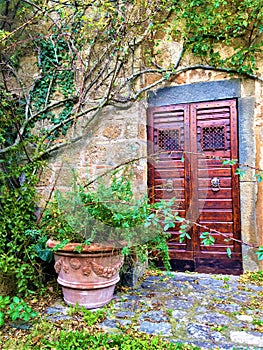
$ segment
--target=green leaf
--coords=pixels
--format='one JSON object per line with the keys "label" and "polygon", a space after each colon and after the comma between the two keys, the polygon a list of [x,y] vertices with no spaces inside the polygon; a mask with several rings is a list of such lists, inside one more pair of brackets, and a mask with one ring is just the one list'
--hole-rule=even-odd
{"label": "green leaf", "polygon": [[228,258],[231,258],[232,252],[230,248],[231,247],[227,247],[226,251],[227,253]]}
{"label": "green leaf", "polygon": [[263,178],[263,174],[256,173],[255,176],[257,180],[258,183],[262,182]]}
{"label": "green leaf", "polygon": [[4,297],[0,295],[0,310],[2,307],[2,309],[6,308],[6,307],[10,302],[10,298],[11,297],[7,296]]}
{"label": "green leaf", "polygon": [[166,231],[170,228],[174,228],[175,226],[174,222],[171,222],[167,223],[164,227],[164,231]]}
{"label": "green leaf", "polygon": [[179,239],[179,243],[183,243],[186,237],[184,234],[180,234]]}
{"label": "green leaf", "polygon": [[65,239],[60,242],[61,243],[56,244],[54,248],[52,249],[55,251],[62,249],[66,246],[65,245],[69,243],[69,240],[67,239]]}
{"label": "green leaf", "polygon": [[222,162],[223,165],[235,165],[237,162],[237,160],[235,159],[230,160],[228,159],[223,159]]}
{"label": "green leaf", "polygon": [[206,231],[204,233],[203,231],[200,235],[200,238],[206,238],[210,233]]}
{"label": "green leaf", "polygon": [[176,221],[179,222],[185,222],[185,218],[179,217],[181,216],[176,216]]}
{"label": "green leaf", "polygon": [[241,177],[245,175],[246,173],[246,171],[242,169],[238,168],[237,168],[235,172],[235,174],[239,175]]}
{"label": "green leaf", "polygon": [[126,246],[127,247],[123,247],[122,249],[122,253],[124,256],[128,256],[130,252],[130,248]]}
{"label": "green leaf", "polygon": [[165,72],[167,73],[163,74],[163,77],[167,80],[169,80],[170,76],[170,72]]}
{"label": "green leaf", "polygon": [[11,318],[13,321],[18,319],[20,316],[18,311],[16,311],[11,314]]}
{"label": "green leaf", "polygon": [[183,243],[186,238],[189,239],[191,239],[191,236],[186,232],[182,232],[179,237],[179,242],[182,243]]}
{"label": "green leaf", "polygon": [[14,297],[13,298],[13,302],[16,303],[20,303],[20,299],[16,296]]}
{"label": "green leaf", "polygon": [[257,256],[258,256],[258,260],[261,261],[263,260],[263,246],[260,246],[256,252]]}
{"label": "green leaf", "polygon": [[81,253],[83,251],[83,247],[80,243],[80,245],[77,245],[75,246],[73,251],[79,253]]}
{"label": "green leaf", "polygon": [[38,256],[39,256],[40,259],[48,263],[50,263],[52,261],[53,255],[52,250],[48,249],[41,249],[36,251]]}
{"label": "green leaf", "polygon": [[5,320],[4,322],[5,316],[4,314],[1,310],[0,313],[0,327],[1,327],[5,324]]}
{"label": "green leaf", "polygon": [[200,235],[201,240],[202,238],[202,242],[205,246],[209,246],[214,244],[215,243],[215,239],[211,234],[210,232],[202,232]]}
{"label": "green leaf", "polygon": [[92,239],[87,239],[84,241],[84,245],[88,245],[88,246],[92,244]]}
{"label": "green leaf", "polygon": [[191,237],[186,231],[186,235],[185,233],[187,239],[191,239]]}

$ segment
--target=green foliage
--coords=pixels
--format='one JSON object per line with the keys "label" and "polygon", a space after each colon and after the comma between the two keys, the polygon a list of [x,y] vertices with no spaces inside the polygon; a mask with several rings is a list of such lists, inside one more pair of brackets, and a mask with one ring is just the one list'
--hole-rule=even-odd
{"label": "green foliage", "polygon": [[[28,348],[35,350],[47,348],[59,350],[64,349],[75,350],[79,349],[83,350],[87,349],[92,350],[109,350],[113,349],[132,350],[161,350],[165,349],[170,350],[195,350],[200,349],[195,346],[177,343],[168,342],[160,336],[154,336],[132,330],[130,331],[124,332],[120,330],[118,333],[113,333],[97,331],[93,328],[80,330],[69,330],[59,329],[57,330],[53,327],[48,327],[41,323],[36,329],[33,337],[27,336],[23,341],[24,345],[23,350]],[[13,345],[10,341],[8,345],[9,346]]]}
{"label": "green foliage", "polygon": [[246,273],[246,277],[248,277],[251,282],[260,283],[258,284],[263,284],[263,270],[260,270],[256,272],[250,272]]}
{"label": "green foliage", "polygon": [[7,296],[4,297],[0,295],[0,327],[2,327],[4,325],[5,321],[5,311],[7,307],[10,302],[10,298],[11,297]]}
{"label": "green foliage", "polygon": [[4,274],[14,276],[16,280],[17,294],[23,293],[28,294],[37,287],[41,286],[43,282],[43,276],[42,265],[40,257],[48,260],[45,250],[45,243],[47,238],[43,236],[41,232],[35,229],[36,225],[36,204],[38,196],[35,188],[37,177],[33,172],[35,168],[31,165],[25,166],[13,166],[11,159],[10,161],[11,165],[6,165],[3,169],[7,171],[0,172],[0,198],[1,202],[0,209],[0,269]]}
{"label": "green foliage", "polygon": [[260,173],[256,173],[255,176],[258,183],[262,182],[263,178],[263,172],[258,172]]}
{"label": "green foliage", "polygon": [[223,165],[233,165],[237,164],[238,160],[236,159],[223,159],[222,162]]}
{"label": "green foliage", "polygon": [[241,177],[245,175],[246,174],[246,170],[239,168],[237,168],[235,172],[235,174],[239,175]]}
{"label": "green foliage", "polygon": [[12,107],[13,102],[12,99],[12,95],[6,91],[5,91],[4,87],[0,84],[0,144],[4,145],[6,144],[8,145],[14,141],[14,137],[13,132],[14,134],[13,126],[14,122],[13,118]]}
{"label": "green foliage", "polygon": [[22,320],[27,322],[31,319],[36,317],[38,314],[29,306],[21,299],[16,296],[11,300],[9,296],[4,297],[0,295],[0,327],[4,325],[8,320],[14,321],[17,320]]}
{"label": "green foliage", "polygon": [[66,345],[68,349],[92,349],[96,350],[103,349],[111,349],[113,348],[127,350],[142,350],[146,349],[153,350],[161,349],[174,350],[184,349],[184,345],[180,344],[175,344],[169,343],[163,340],[159,337],[152,337],[145,335],[136,336],[136,337],[132,334],[124,334],[122,333],[116,334],[98,333],[94,335],[88,336],[88,333],[84,331],[69,332],[61,331],[59,337],[58,341],[52,341],[42,342],[45,343],[49,346],[56,346],[56,349],[64,349]]}
{"label": "green foliage", "polygon": [[[192,51],[194,55],[201,58],[202,63],[205,61],[212,66],[229,68],[234,70],[241,74],[246,73],[252,74],[257,70],[256,61],[256,57],[258,53],[262,52],[262,38],[261,40],[263,14],[262,7],[262,2],[259,0],[246,0],[242,1],[232,0],[213,0],[208,2],[204,0],[198,0],[186,1],[182,0],[175,5],[175,23],[173,29],[175,34],[182,37],[185,43],[185,47]],[[231,54],[224,55],[224,49],[231,47]]]}
{"label": "green foliage", "polygon": [[263,246],[260,246],[257,251],[256,253],[258,257],[258,260],[262,261],[263,259]]}
{"label": "green foliage", "polygon": [[241,282],[247,284],[255,284],[261,286],[263,286],[263,270],[258,270],[260,271],[252,272],[246,272],[242,275],[240,277]]}
{"label": "green foliage", "polygon": [[211,234],[210,232],[202,232],[200,235],[201,240],[202,244],[206,245],[204,246],[209,246],[214,244],[215,243],[215,239]]}
{"label": "green foliage", "polygon": [[230,247],[227,247],[226,249],[227,255],[230,259],[231,258],[232,252]]}
{"label": "green foliage", "polygon": [[106,315],[108,312],[108,308],[104,307],[103,309],[103,307],[97,310],[90,310],[86,309],[83,307],[80,308],[77,304],[76,306],[70,308],[69,315],[73,315],[78,317],[82,317],[83,320],[88,327],[94,326],[97,323],[101,322],[105,319]]}
{"label": "green foliage", "polygon": [[51,250],[46,248],[46,243],[48,239],[48,237],[43,235],[41,231],[38,229],[29,229],[24,232],[25,241],[27,239],[29,240],[29,244],[27,248],[27,253],[31,260],[38,258],[46,262],[51,262],[53,255]]}
{"label": "green foliage", "polygon": [[[74,72],[71,66],[71,59],[66,40],[62,37],[54,34],[49,38],[41,38],[36,41],[40,51],[38,66],[41,72],[41,76],[35,81],[34,89],[31,92],[31,99],[33,107],[36,111],[44,111],[39,115],[38,119],[48,121],[50,127],[40,128],[40,140],[55,140],[60,134],[65,135],[72,122],[67,122],[73,109],[75,88],[74,79]],[[68,99],[64,101],[62,110],[57,114],[45,108],[52,100],[55,93],[60,94],[62,99]],[[29,134],[37,119],[34,122],[28,125]],[[42,143],[38,142],[38,148]]]}
{"label": "green foliage", "polygon": [[[133,193],[132,186],[132,174],[126,174],[127,170],[123,169],[122,171],[114,172],[111,178],[107,183],[99,182],[95,189],[87,187],[81,183],[77,183],[77,179],[75,177],[71,190],[66,192],[56,191],[54,200],[48,205],[42,219],[42,230],[56,240],[61,242],[54,247],[57,250],[70,241],[76,243],[89,244],[93,242],[120,247],[124,247],[124,254],[128,247],[136,247],[145,251],[145,244],[149,246],[152,250],[156,249],[160,251],[160,255],[167,261],[169,261],[166,240],[170,236],[166,231],[174,225],[174,216],[172,210],[173,201],[168,202],[162,201],[152,204],[150,204],[147,197],[136,198]],[[167,267],[169,263],[164,263]]]}
{"label": "green foliage", "polygon": [[[27,294],[41,286],[45,278],[42,261],[50,262],[52,255],[45,247],[47,239],[37,228],[37,203],[39,199],[35,188],[38,180],[37,172],[45,165],[40,155],[48,145],[47,141],[65,134],[70,124],[64,121],[72,110],[72,95],[74,91],[74,74],[70,66],[70,61],[67,43],[64,38],[55,34],[47,38],[41,35],[34,39],[39,51],[38,67],[41,72],[28,92],[18,94],[9,92],[4,73],[0,93],[0,192],[1,203],[0,208],[0,269],[7,275],[15,276],[18,294],[23,293]],[[10,11],[10,17],[18,19],[21,15],[21,20],[25,20],[28,15],[32,14],[32,5],[27,4],[15,7],[9,6],[6,10]],[[66,100],[64,105],[56,115],[46,107],[51,103],[55,92],[59,93]],[[15,70],[19,68],[21,53],[19,50],[11,54],[6,63]],[[35,134],[35,123],[45,120],[46,127]],[[15,35],[6,41],[6,45],[12,40],[16,41]],[[10,26],[16,23],[10,19]],[[25,91],[22,85],[21,91]],[[3,22],[3,26],[8,24]],[[24,33],[22,38],[26,38]]]}
{"label": "green foliage", "polygon": [[[181,40],[183,47],[181,59],[190,52],[202,63],[206,63],[216,68],[221,67],[242,74],[256,74],[257,62],[262,53],[263,13],[261,0],[213,0],[208,2],[204,0],[178,1],[169,0],[137,1],[127,0],[121,3],[110,1],[82,1],[51,3],[39,0],[32,2],[1,2],[0,7],[0,68],[1,74],[0,97],[0,242],[0,267],[6,274],[14,274],[18,282],[18,293],[27,292],[40,285],[42,280],[42,267],[40,259],[50,261],[50,253],[44,247],[46,235],[36,229],[37,194],[35,190],[37,171],[44,166],[43,160],[55,150],[78,139],[75,128],[77,122],[83,115],[90,122],[105,105],[133,101],[141,97],[142,93],[153,86],[149,84],[140,91],[141,77],[155,73],[168,81],[177,72],[173,62],[169,62],[166,69],[155,63],[157,49],[162,54],[160,50],[163,34],[170,35],[170,40]],[[80,241],[84,235],[84,242],[89,244],[97,237],[101,226],[107,226],[106,234],[109,238],[113,226],[115,234],[125,233],[125,239],[134,243],[134,230],[149,234],[153,244],[166,254],[164,241],[168,234],[155,234],[160,228],[160,219],[164,220],[164,231],[174,228],[174,223],[169,216],[163,202],[151,207],[144,198],[127,206],[131,194],[127,184],[116,177],[109,188],[101,186],[97,196],[93,193],[87,193],[84,187],[74,199],[75,216],[61,215],[60,201],[68,202],[61,193],[56,195],[57,204],[47,210],[45,225],[51,220],[48,227],[51,233],[61,237],[72,234]],[[20,66],[22,57],[35,57],[36,71],[25,76]],[[191,238],[187,232],[188,223],[181,221],[180,241]],[[142,72],[134,64],[140,51],[145,53]],[[79,205],[89,214],[82,224]],[[86,231],[87,223],[93,223],[95,217],[96,223],[92,233]],[[262,181],[262,172],[257,171],[255,176],[258,182]],[[223,160],[224,164],[235,165],[237,160]],[[236,171],[241,177],[245,171],[240,167]],[[260,247],[257,253],[260,260],[263,256]],[[175,213],[175,222],[181,219]],[[110,196],[115,199],[110,205]],[[152,40],[156,33],[157,40]]]}
{"label": "green foliage", "polygon": [[189,228],[191,223],[183,218],[182,219],[179,215],[178,217],[178,213],[177,212],[176,221],[181,223],[179,231],[180,235],[179,238],[179,242],[181,243],[186,239],[191,239],[191,237],[188,232]]}

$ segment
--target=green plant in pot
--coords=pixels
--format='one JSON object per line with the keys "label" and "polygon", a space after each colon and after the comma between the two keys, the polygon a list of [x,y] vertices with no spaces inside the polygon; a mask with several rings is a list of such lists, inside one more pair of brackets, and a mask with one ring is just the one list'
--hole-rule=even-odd
{"label": "green plant in pot", "polygon": [[144,251],[146,246],[159,251],[168,267],[168,254],[166,242],[169,234],[164,231],[163,223],[167,229],[172,226],[174,221],[174,216],[171,211],[172,201],[166,202],[162,201],[154,204],[149,203],[147,197],[136,198],[133,192],[131,175],[124,172],[114,172],[107,185],[100,181],[94,189],[80,183],[75,176],[71,190],[66,192],[55,191],[53,201],[49,203],[43,216],[42,223],[43,228],[48,231],[51,238],[47,243],[48,247],[53,249],[55,260],[55,269],[58,274],[58,281],[62,286],[65,303],[70,304],[78,304],[87,308],[97,308],[109,302],[112,298],[115,286],[119,279],[119,271],[123,263],[124,257],[131,249],[139,251]]}

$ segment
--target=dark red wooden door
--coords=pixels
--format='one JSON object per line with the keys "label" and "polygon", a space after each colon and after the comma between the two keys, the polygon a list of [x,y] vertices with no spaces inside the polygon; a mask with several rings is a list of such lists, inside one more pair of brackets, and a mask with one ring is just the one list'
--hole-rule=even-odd
{"label": "dark red wooden door", "polygon": [[[171,238],[168,243],[171,262],[174,269],[187,269],[201,272],[228,273],[238,274],[242,272],[240,237],[240,208],[238,175],[235,175],[236,166],[222,165],[222,159],[238,159],[237,111],[236,100],[224,100],[226,101],[206,102],[148,108],[148,148],[150,159],[148,168],[149,192],[150,200],[155,201],[165,199],[176,198],[174,209],[182,216],[193,223],[188,232],[192,239],[186,239],[180,244],[179,237],[179,223],[171,232]],[[221,233],[212,232],[216,243],[210,246],[204,245],[200,237],[201,232],[207,232],[209,228]],[[231,249],[231,258],[229,258],[229,249],[227,254],[227,247]]]}

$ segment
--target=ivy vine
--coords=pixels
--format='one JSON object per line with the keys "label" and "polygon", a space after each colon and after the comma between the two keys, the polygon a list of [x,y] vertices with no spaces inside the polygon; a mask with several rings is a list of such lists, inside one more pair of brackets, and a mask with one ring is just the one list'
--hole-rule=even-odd
{"label": "ivy vine", "polygon": [[[260,69],[263,44],[263,9],[261,0],[171,0],[134,0],[114,1],[108,0],[84,1],[80,0],[59,2],[38,0],[31,2],[22,0],[17,2],[0,2],[0,196],[0,253],[2,258],[0,265],[5,273],[15,273],[20,279],[19,291],[31,290],[41,282],[41,267],[37,257],[25,248],[25,241],[32,245],[32,239],[28,236],[24,241],[26,230],[35,230],[38,196],[35,188],[39,172],[45,165],[44,159],[65,143],[58,141],[75,142],[68,132],[75,121],[87,115],[86,129],[101,109],[108,105],[132,102],[144,97],[146,92],[165,83],[185,70],[192,69],[191,65],[185,67],[186,58],[202,67],[246,75],[262,80]],[[30,76],[30,88],[26,89],[20,74],[21,57],[35,57],[38,69],[37,77]],[[162,44],[164,36],[170,41],[180,43],[181,50],[176,62],[164,62]],[[211,241],[210,234],[204,234],[205,242]],[[257,172],[257,180],[262,181],[262,172]],[[263,259],[262,246],[258,251],[259,258]],[[182,226],[182,238],[187,233]],[[32,260],[34,268],[30,268]]]}

